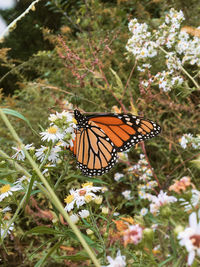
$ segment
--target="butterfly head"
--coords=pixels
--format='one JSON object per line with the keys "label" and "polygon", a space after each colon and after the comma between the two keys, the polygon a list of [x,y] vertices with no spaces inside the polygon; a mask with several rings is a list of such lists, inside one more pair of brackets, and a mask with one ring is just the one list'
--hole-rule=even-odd
{"label": "butterfly head", "polygon": [[79,110],[75,109],[74,112],[74,116],[78,124],[78,126],[85,127],[87,123],[87,121],[86,117],[82,114],[81,113]]}

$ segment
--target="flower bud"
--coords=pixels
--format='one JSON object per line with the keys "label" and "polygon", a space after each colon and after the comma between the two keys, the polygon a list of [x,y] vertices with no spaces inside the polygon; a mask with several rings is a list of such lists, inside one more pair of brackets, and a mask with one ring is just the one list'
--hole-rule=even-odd
{"label": "flower bud", "polygon": [[154,238],[154,233],[153,229],[149,228],[145,228],[143,231],[143,234],[144,238],[147,242],[151,242],[151,244]]}
{"label": "flower bud", "polygon": [[184,228],[182,225],[177,225],[174,229],[174,233],[176,236],[181,232],[185,229]]}
{"label": "flower bud", "polygon": [[86,229],[87,236],[88,235],[92,235],[94,232],[90,229]]}
{"label": "flower bud", "polygon": [[108,214],[109,212],[109,208],[107,207],[102,207],[102,213],[104,214]]}
{"label": "flower bud", "polygon": [[101,196],[99,196],[94,199],[95,204],[100,205],[101,205],[102,201],[103,201],[103,197]]}
{"label": "flower bud", "polygon": [[167,218],[170,217],[171,213],[172,213],[171,208],[167,205],[162,207],[161,208],[160,214],[162,215],[162,216]]}

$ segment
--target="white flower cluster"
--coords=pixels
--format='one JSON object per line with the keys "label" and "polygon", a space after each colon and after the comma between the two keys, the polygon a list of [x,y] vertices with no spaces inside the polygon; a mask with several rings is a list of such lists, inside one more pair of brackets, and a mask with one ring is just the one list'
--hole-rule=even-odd
{"label": "white flower cluster", "polygon": [[[200,66],[200,38],[195,36],[192,38],[190,37],[188,33],[183,30],[183,31],[180,32],[178,36],[178,40],[179,40],[176,46],[176,50],[178,54],[183,56],[182,60],[182,64],[187,63],[192,65],[196,64],[199,68]],[[196,28],[199,29],[200,29],[200,27]]]}
{"label": "white flower cluster", "polygon": [[137,68],[139,72],[145,72],[146,69],[150,69],[151,58],[156,56],[157,58],[156,63],[159,59],[163,60],[163,54],[159,53],[161,51],[165,53],[165,59],[166,69],[157,73],[148,80],[144,80],[142,86],[147,87],[153,83],[153,85],[157,85],[165,92],[170,91],[174,87],[183,85],[184,80],[181,74],[181,69],[184,63],[200,66],[200,37],[191,37],[185,32],[181,30],[181,24],[184,19],[183,11],[178,11],[171,9],[160,26],[156,30],[150,31],[146,23],[138,23],[137,18],[130,21],[128,26],[132,35],[127,44],[126,49],[133,54],[139,65]]}
{"label": "white flower cluster", "polygon": [[146,194],[146,191],[148,191],[152,189],[157,186],[157,182],[154,180],[152,180],[153,174],[152,175],[152,171],[149,167],[148,163],[143,154],[140,154],[140,159],[137,164],[136,164],[128,169],[128,172],[132,173],[135,176],[141,181],[145,183],[143,184],[138,185],[138,194],[141,199],[145,198]]}
{"label": "white flower cluster", "polygon": [[192,146],[192,148],[197,149],[199,149],[200,147],[200,135],[197,135],[195,138],[192,134],[188,133],[190,134],[184,134],[179,140],[179,142],[182,148],[186,149],[188,145]]}
{"label": "white flower cluster", "polygon": [[[36,150],[33,144],[29,144],[25,145],[25,149],[35,153],[31,155],[36,157],[41,163],[47,156],[47,160],[52,163],[57,163],[60,158],[60,152],[65,148],[70,146],[73,147],[73,141],[75,138],[75,133],[74,131],[76,127],[76,122],[71,113],[64,111],[60,113],[56,112],[56,114],[50,114],[49,119],[51,122],[49,128],[39,134],[42,136],[41,140],[47,142],[46,146],[41,145],[41,147]],[[23,161],[25,160],[25,154],[21,147],[11,147],[17,152],[11,157]]]}
{"label": "white flower cluster", "polygon": [[161,206],[167,205],[167,204],[176,202],[177,200],[178,199],[172,196],[168,196],[166,192],[164,192],[161,190],[158,196],[150,195],[152,194],[147,194],[146,198],[151,202],[150,207],[150,212],[155,215],[157,215]]}
{"label": "white flower cluster", "polygon": [[[96,195],[96,193],[100,191],[103,192],[104,192],[104,188],[103,187],[99,187],[93,186],[93,184],[92,182],[88,182],[81,185],[83,186],[79,189],[72,189],[70,190],[70,194],[65,198],[65,202],[66,204],[65,209],[68,213],[69,212],[75,208],[76,205],[77,209],[78,209],[82,206],[92,201],[99,205],[101,204],[103,199],[102,196]],[[87,218],[89,215],[89,211],[85,210],[82,210],[79,212],[79,216],[76,214],[71,214],[70,217],[73,222],[76,223],[78,222],[80,216],[82,218]]]}
{"label": "white flower cluster", "polygon": [[100,267],[125,267],[126,265],[126,257],[122,255],[121,256],[121,252],[119,249],[116,256],[117,257],[113,259],[112,257],[108,256],[107,255],[107,259],[109,263],[109,265],[103,265]]}
{"label": "white flower cluster", "polygon": [[129,39],[126,47],[129,52],[133,53],[133,54],[137,60],[154,57],[158,54],[156,48],[157,46],[155,42],[151,41],[151,34],[148,30],[148,25],[145,23],[142,24],[138,23],[137,19],[132,19],[129,23],[128,27],[132,34],[133,34],[131,38]]}

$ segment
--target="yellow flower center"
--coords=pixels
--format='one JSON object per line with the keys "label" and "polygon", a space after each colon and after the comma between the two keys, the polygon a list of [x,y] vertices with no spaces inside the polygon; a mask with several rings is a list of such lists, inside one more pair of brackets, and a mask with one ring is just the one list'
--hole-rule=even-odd
{"label": "yellow flower center", "polygon": [[69,195],[64,199],[65,203],[69,204],[70,203],[74,200],[74,196],[73,195]]}
{"label": "yellow flower center", "polygon": [[86,195],[85,198],[85,200],[88,204],[91,200],[92,202],[92,196],[90,195]]}
{"label": "yellow flower center", "polygon": [[74,118],[72,118],[72,122],[76,124],[77,124],[77,120]]}
{"label": "yellow flower center", "polygon": [[5,193],[9,191],[11,187],[9,184],[5,184],[7,185],[2,186],[0,189],[1,194]]}
{"label": "yellow flower center", "polygon": [[56,134],[58,130],[58,128],[54,126],[52,126],[48,128],[47,131],[49,134]]}
{"label": "yellow flower center", "polygon": [[56,146],[59,146],[63,143],[59,141],[59,142],[56,143]]}
{"label": "yellow flower center", "polygon": [[86,186],[91,187],[93,186],[93,182],[88,182],[83,184],[82,183],[82,187],[88,187]]}

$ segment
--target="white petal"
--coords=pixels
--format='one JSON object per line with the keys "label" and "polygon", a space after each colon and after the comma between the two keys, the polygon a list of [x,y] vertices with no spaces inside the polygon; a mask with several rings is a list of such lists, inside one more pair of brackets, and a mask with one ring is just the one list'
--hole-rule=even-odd
{"label": "white petal", "polygon": [[192,265],[192,264],[194,260],[195,255],[195,251],[194,250],[190,252],[188,256],[188,265]]}
{"label": "white petal", "polygon": [[197,226],[197,216],[195,212],[193,212],[189,217],[189,223],[191,228],[196,228]]}

